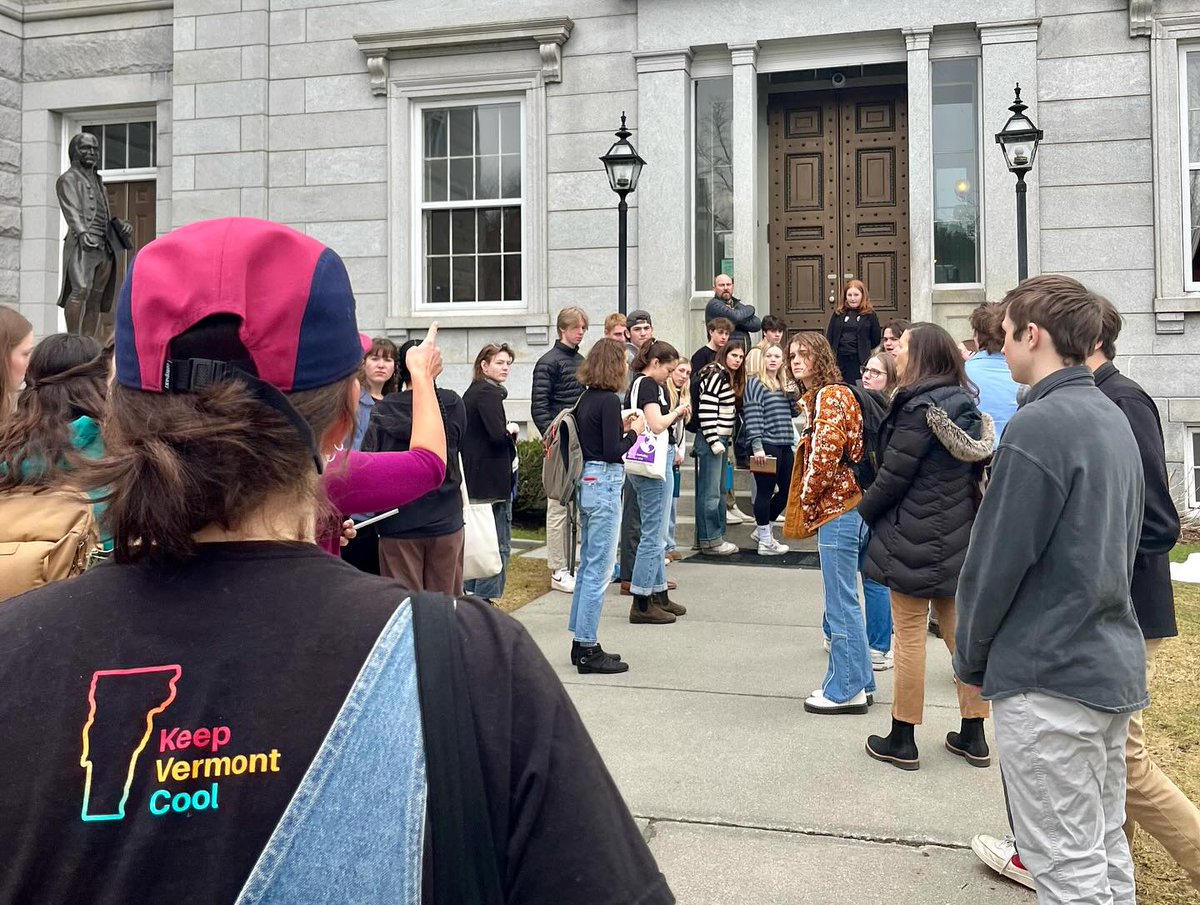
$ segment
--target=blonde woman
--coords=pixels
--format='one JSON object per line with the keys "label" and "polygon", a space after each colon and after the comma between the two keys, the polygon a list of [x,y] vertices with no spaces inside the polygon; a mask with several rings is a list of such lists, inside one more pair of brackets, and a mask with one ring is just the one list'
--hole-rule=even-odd
{"label": "blonde woman", "polygon": [[[671,439],[676,449],[673,465],[673,495],[671,504],[665,552],[665,559],[668,564],[683,558],[677,549],[676,536],[677,511],[681,488],[681,469],[684,459],[686,440],[685,426],[677,421],[671,428]],[[681,358],[669,376],[666,385],[670,406],[675,407],[682,404],[692,407],[690,380],[692,368],[689,360]]]}
{"label": "blonde woman", "polygon": [[[753,349],[747,359],[748,363],[757,360],[757,366],[750,371],[744,398],[743,413],[745,428],[752,450],[751,462],[756,488],[754,503],[755,530],[753,536],[757,542],[759,555],[769,556],[787,553],[789,548],[774,538],[771,525],[786,508],[794,460],[792,419],[798,412],[796,395],[788,390],[791,383],[784,378],[784,350],[778,345],[770,345],[763,351]],[[768,469],[768,459],[775,459],[775,469]]]}

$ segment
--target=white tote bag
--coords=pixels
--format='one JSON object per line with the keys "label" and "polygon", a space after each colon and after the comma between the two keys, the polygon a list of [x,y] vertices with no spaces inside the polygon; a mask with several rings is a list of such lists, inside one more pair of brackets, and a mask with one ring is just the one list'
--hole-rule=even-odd
{"label": "white tote bag", "polygon": [[461,478],[460,485],[462,494],[464,525],[463,581],[493,577],[501,572],[503,566],[492,503],[471,503],[465,481],[465,472],[460,454],[458,460]]}
{"label": "white tote bag", "polygon": [[[668,468],[667,453],[669,442],[668,431],[656,432],[650,431],[648,424],[624,457],[625,474],[665,480]],[[645,378],[641,376],[635,380],[630,397],[632,402],[636,402],[639,382]]]}

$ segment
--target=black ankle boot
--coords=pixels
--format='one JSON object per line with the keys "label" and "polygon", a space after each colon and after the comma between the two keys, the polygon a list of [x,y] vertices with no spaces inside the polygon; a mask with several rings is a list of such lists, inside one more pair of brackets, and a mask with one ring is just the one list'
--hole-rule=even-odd
{"label": "black ankle boot", "polygon": [[873,758],[893,765],[902,770],[913,771],[919,769],[919,754],[915,741],[915,725],[892,718],[892,731],[885,737],[870,735],[866,743],[866,752]]}
{"label": "black ankle boot", "polygon": [[[571,664],[577,667],[581,652],[586,648],[577,641],[573,640],[571,650]],[[616,653],[607,652],[614,660],[621,661],[621,655]],[[601,647],[598,643],[596,647]]]}
{"label": "black ankle boot", "polygon": [[617,659],[597,645],[593,647],[581,649],[576,667],[579,674],[613,674],[626,672],[629,668],[628,664]]}
{"label": "black ankle boot", "polygon": [[655,592],[652,596],[652,600],[662,609],[677,616],[681,616],[687,613],[686,607],[669,599],[668,592],[665,590],[660,592]]}
{"label": "black ankle boot", "polygon": [[967,719],[963,718],[960,731],[947,733],[945,744],[948,751],[963,758],[973,766],[982,768],[990,766],[990,751],[986,741],[982,718]]}

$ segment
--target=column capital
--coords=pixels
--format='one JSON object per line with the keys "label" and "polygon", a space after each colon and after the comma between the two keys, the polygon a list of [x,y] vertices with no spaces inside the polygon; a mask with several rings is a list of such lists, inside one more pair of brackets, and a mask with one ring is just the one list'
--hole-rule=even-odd
{"label": "column capital", "polygon": [[729,45],[732,65],[736,67],[741,65],[756,66],[759,49],[759,45],[756,41],[750,43]]}
{"label": "column capital", "polygon": [[659,51],[646,51],[634,52],[637,74],[660,72],[681,71],[689,74],[693,56],[692,49],[682,49]]}
{"label": "column capital", "polygon": [[977,24],[981,45],[1015,43],[1036,42],[1041,18],[1023,19]]}
{"label": "column capital", "polygon": [[1150,36],[1153,30],[1154,10],[1154,0],[1129,0],[1129,29],[1130,37]]}
{"label": "column capital", "polygon": [[906,28],[902,30],[905,38],[907,53],[928,51],[930,47],[933,31],[932,25],[922,27]]}

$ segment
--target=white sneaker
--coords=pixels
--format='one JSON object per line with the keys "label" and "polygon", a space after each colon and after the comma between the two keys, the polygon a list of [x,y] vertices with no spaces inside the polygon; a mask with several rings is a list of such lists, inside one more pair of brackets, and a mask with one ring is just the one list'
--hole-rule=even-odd
{"label": "white sneaker", "polygon": [[727,524],[742,524],[751,521],[749,517],[735,506],[726,508],[726,520]]}
{"label": "white sneaker", "polygon": [[807,712],[821,714],[867,714],[869,705],[865,691],[861,691],[847,701],[839,703],[830,700],[820,693],[815,693],[805,700],[803,709]]}
{"label": "white sneaker", "polygon": [[828,637],[823,637],[823,648],[826,653],[831,652],[831,639]]}
{"label": "white sneaker", "polygon": [[739,547],[727,541],[721,541],[721,543],[701,548],[701,553],[709,555],[727,556],[739,552]]}
{"label": "white sneaker", "polygon": [[989,867],[997,873],[1031,889],[1036,888],[1027,868],[1020,862],[1016,851],[1014,838],[1010,836],[999,838],[984,834],[973,836],[971,843],[972,851]]}
{"label": "white sneaker", "polygon": [[765,535],[760,536],[758,542],[758,554],[765,556],[774,556],[786,554],[790,548],[776,540],[770,532],[769,525],[765,531]]}
{"label": "white sneaker", "polygon": [[873,671],[885,671],[893,668],[894,664],[893,653],[890,649],[887,653],[871,649],[870,653]]}
{"label": "white sneaker", "polygon": [[552,589],[565,593],[572,594],[575,588],[575,576],[564,568],[552,574],[551,579],[551,585]]}
{"label": "white sneaker", "polygon": [[786,513],[781,513],[774,522],[774,524],[781,526],[785,525],[786,519]]}

